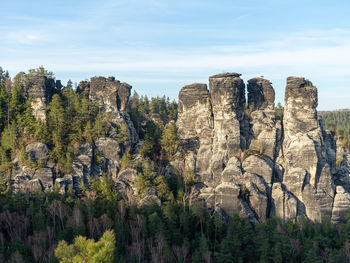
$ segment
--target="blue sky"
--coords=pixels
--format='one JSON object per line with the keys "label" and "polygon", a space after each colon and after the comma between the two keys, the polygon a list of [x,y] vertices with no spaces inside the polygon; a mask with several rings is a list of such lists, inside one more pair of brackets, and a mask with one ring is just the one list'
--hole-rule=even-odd
{"label": "blue sky", "polygon": [[245,81],[253,77],[262,75],[271,81],[276,91],[276,100],[283,102],[286,77],[291,76],[303,76],[311,80],[319,89],[319,110],[350,108],[350,1],[267,0],[263,1],[252,0],[230,1],[187,0],[169,1],[152,0],[104,1],[77,0],[73,1],[64,0],[8,1],[2,0],[0,4],[0,66],[10,71],[11,75],[42,65],[55,73],[56,78],[65,82],[69,79],[75,82],[97,75],[114,75],[118,79],[130,83],[138,93],[150,96],[165,95],[175,99],[182,86],[195,82],[207,82],[210,75],[223,72],[240,72]]}

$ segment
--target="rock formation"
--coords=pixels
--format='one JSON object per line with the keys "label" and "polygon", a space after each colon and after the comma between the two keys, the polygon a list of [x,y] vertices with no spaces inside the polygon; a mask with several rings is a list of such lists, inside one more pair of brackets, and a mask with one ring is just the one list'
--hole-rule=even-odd
{"label": "rock formation", "polygon": [[31,103],[33,111],[33,115],[38,119],[42,121],[46,121],[46,107],[51,100],[51,99],[54,94],[59,92],[62,86],[59,80],[56,81],[52,78],[48,78],[45,76],[29,76],[25,78],[24,86],[25,94],[28,99],[31,98]]}
{"label": "rock formation", "polygon": [[85,97],[89,98],[93,102],[97,102],[100,106],[104,107],[106,111],[124,111],[128,102],[130,94],[131,86],[126,83],[122,83],[113,77],[106,78],[104,77],[93,77],[90,82],[86,81],[80,82],[77,88],[77,92],[82,93]]}
{"label": "rock formation", "polygon": [[[232,216],[234,212],[247,217],[254,221],[260,221],[275,215],[285,220],[296,220],[301,217],[320,222],[323,217],[336,222],[342,217],[349,199],[349,190],[343,188],[345,178],[336,189],[334,181],[337,171],[335,163],[335,144],[331,134],[325,130],[324,123],[318,117],[316,109],[318,103],[317,90],[310,81],[296,77],[287,78],[284,115],[283,120],[276,116],[274,108],[275,94],[270,82],[262,78],[255,78],[247,81],[248,103],[245,105],[245,86],[238,73],[225,73],[209,77],[209,92],[204,84],[194,84],[184,87],[179,93],[179,114],[177,124],[179,131],[179,137],[183,140],[185,155],[182,169],[192,168],[197,176],[196,184],[198,200],[203,200],[207,207],[223,215]],[[191,148],[186,147],[189,140],[194,141]],[[344,167],[342,173],[349,175]]]}
{"label": "rock formation", "polygon": [[[350,203],[350,183],[348,155],[345,154],[339,170],[336,165],[336,143],[332,134],[325,129],[324,122],[318,116],[316,108],[318,103],[317,90],[310,81],[297,77],[289,77],[286,84],[284,117],[277,116],[274,107],[275,93],[270,81],[263,78],[254,78],[249,80],[246,87],[239,73],[224,73],[209,77],[209,87],[205,84],[196,83],[183,87],[179,93],[177,125],[181,148],[168,167],[159,167],[159,171],[167,171],[167,176],[171,176],[171,165],[183,172],[190,171],[195,174],[195,184],[192,192],[195,201],[203,202],[210,211],[217,211],[224,220],[236,214],[248,218],[252,222],[261,222],[272,216],[295,221],[301,218],[318,221],[324,218],[335,223],[342,222]],[[22,166],[15,159],[11,179],[12,190],[32,192],[39,188],[45,191],[57,184],[63,194],[71,188],[78,192],[91,176],[100,176],[104,173],[114,180],[116,188],[122,197],[132,203],[136,193],[135,182],[139,172],[133,168],[120,169],[121,158],[126,149],[136,153],[142,144],[126,111],[130,94],[131,86],[114,78],[94,77],[89,80],[80,82],[77,91],[85,98],[95,103],[109,115],[110,132],[107,136],[79,146],[70,174],[57,175],[54,168],[55,164],[48,161],[48,147],[41,143],[33,143],[26,146],[26,155],[35,163],[40,163],[41,168],[33,169]],[[35,117],[45,122],[46,107],[52,96],[60,90],[60,82],[44,77],[33,77],[27,79],[25,83],[26,96],[31,99]],[[154,202],[161,203],[155,189],[151,187],[140,203]],[[117,130],[122,127],[126,127],[128,142],[123,147],[117,142]],[[152,115],[153,120],[161,118]]]}

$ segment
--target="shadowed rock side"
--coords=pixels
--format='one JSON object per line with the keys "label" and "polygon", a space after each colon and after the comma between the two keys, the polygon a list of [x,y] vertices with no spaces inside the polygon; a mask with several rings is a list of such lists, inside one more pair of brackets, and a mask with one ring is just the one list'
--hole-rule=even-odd
{"label": "shadowed rock side", "polygon": [[62,86],[59,80],[55,81],[55,80],[51,78],[47,78],[46,76],[30,76],[25,79],[24,88],[25,94],[27,99],[31,98],[31,104],[33,111],[33,115],[38,119],[45,121],[46,119],[46,107],[51,100],[52,96],[56,93],[60,92]]}
{"label": "shadowed rock side", "polygon": [[202,200],[208,208],[216,211],[225,217],[237,213],[248,218],[254,222],[276,215],[285,220],[295,220],[302,217],[318,222],[324,217],[336,223],[340,220],[350,199],[345,181],[349,181],[349,172],[343,167],[344,178],[339,181],[337,196],[333,178],[337,172],[335,164],[335,145],[331,134],[325,130],[323,122],[318,119],[316,108],[318,103],[317,90],[310,81],[292,76],[287,79],[284,116],[283,120],[276,116],[274,108],[275,93],[269,81],[262,78],[254,78],[248,81],[248,102],[246,107],[245,98],[245,86],[238,73],[225,73],[209,77],[210,92],[207,91],[205,84],[195,84],[183,87],[179,95],[179,114],[177,124],[180,137],[184,143],[190,139],[199,142],[191,147],[182,147],[185,153],[184,162],[177,160],[176,165],[185,170],[189,168],[193,169],[197,176],[196,182],[197,200]]}

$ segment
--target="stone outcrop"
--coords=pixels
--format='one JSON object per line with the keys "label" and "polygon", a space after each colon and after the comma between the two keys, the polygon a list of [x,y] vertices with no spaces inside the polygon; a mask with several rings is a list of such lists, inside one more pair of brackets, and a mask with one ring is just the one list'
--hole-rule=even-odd
{"label": "stone outcrop", "polygon": [[31,103],[33,111],[33,115],[38,119],[42,121],[46,121],[46,107],[51,100],[52,96],[60,91],[62,86],[59,80],[56,81],[52,78],[48,78],[45,76],[26,76],[24,84],[24,88],[25,94],[28,99],[31,98]]}
{"label": "stone outcrop", "polygon": [[10,180],[11,180],[11,189],[16,192],[19,191],[24,192],[28,192],[33,193],[39,189],[46,191],[53,188],[55,177],[52,169],[48,167],[42,168],[35,170],[25,166],[19,166],[18,163],[15,163]]}
{"label": "stone outcrop", "polygon": [[32,143],[26,146],[26,151],[27,157],[31,159],[32,161],[37,162],[39,161],[43,163],[44,164],[46,164],[48,157],[49,150],[46,144],[42,143],[38,142],[40,143]]}
{"label": "stone outcrop", "polygon": [[283,159],[285,172],[283,176],[283,183],[288,191],[292,193],[303,205],[304,211],[300,211],[301,215],[306,216],[312,220],[320,220],[323,215],[328,219],[331,219],[335,189],[331,171],[332,159],[336,156],[328,156],[325,146],[325,142],[324,133],[318,120],[316,108],[318,104],[317,89],[313,86],[311,82],[303,78],[289,77],[287,80],[283,125],[284,129],[283,154]]}
{"label": "stone outcrop", "polygon": [[[225,216],[229,217],[236,213],[248,218],[253,222],[266,219],[269,209],[269,203],[274,166],[273,161],[274,149],[271,149],[271,159],[267,156],[257,156],[255,152],[245,152],[247,144],[254,139],[261,142],[272,136],[262,136],[258,138],[259,134],[267,130],[271,133],[267,125],[273,126],[274,122],[273,102],[274,96],[273,90],[266,88],[266,95],[262,90],[260,101],[252,101],[253,95],[248,95],[252,106],[252,111],[262,111],[266,108],[273,113],[272,123],[267,120],[260,125],[256,134],[251,133],[245,110],[245,84],[238,73],[225,73],[209,77],[209,92],[205,84],[194,84],[186,86],[179,92],[179,114],[177,124],[180,138],[186,143],[190,140],[197,143],[192,143],[192,148],[187,146],[183,169],[193,169],[197,176],[196,180],[197,184],[198,200],[204,200],[208,208],[216,211]],[[269,82],[262,80],[252,81],[251,92],[255,92],[261,85]],[[264,168],[269,168],[264,171],[257,169],[252,162],[257,161]],[[271,127],[275,132],[272,139],[276,141],[276,129]],[[253,83],[260,86],[253,88]],[[263,118],[268,118],[265,113]]]}
{"label": "stone outcrop", "polygon": [[104,110],[110,114],[110,130],[111,132],[110,137],[115,137],[117,129],[124,125],[128,128],[128,137],[129,141],[127,147],[129,148],[138,142],[138,135],[131,121],[129,116],[126,112],[126,107],[128,103],[130,95],[130,91],[132,87],[126,83],[122,83],[118,80],[113,77],[93,77],[89,81],[85,80],[80,82],[77,88],[77,92],[81,94],[84,97],[90,100],[90,101],[98,104],[100,108]]}
{"label": "stone outcrop", "polygon": [[89,81],[81,81],[77,88],[77,92],[82,93],[83,96],[88,98],[92,101],[97,103],[107,111],[121,111],[125,110],[129,99],[130,95],[131,86],[126,83],[122,83],[118,80],[113,77],[107,77],[109,78],[101,77],[94,77]]}
{"label": "stone outcrop", "polygon": [[[184,161],[175,163],[185,169],[192,168],[196,175],[197,200],[203,200],[207,207],[218,212],[222,215],[231,216],[235,213],[248,217],[252,221],[262,221],[269,217],[276,215],[285,220],[297,220],[302,217],[315,221],[320,221],[322,217],[335,222],[340,218],[345,208],[348,190],[339,187],[337,195],[334,179],[337,172],[336,165],[336,147],[332,134],[326,130],[323,122],[318,117],[316,109],[318,103],[317,90],[310,81],[297,77],[289,77],[287,80],[284,115],[283,119],[277,116],[274,109],[275,92],[268,80],[261,78],[253,78],[247,82],[248,102],[245,102],[245,84],[238,73],[225,73],[209,77],[209,92],[205,84],[194,84],[183,87],[179,95],[179,114],[177,124],[179,136],[183,141]],[[344,161],[342,172],[348,176],[349,172]],[[339,180],[339,184],[346,186],[347,177]],[[188,141],[192,141],[191,147],[188,147]]]}

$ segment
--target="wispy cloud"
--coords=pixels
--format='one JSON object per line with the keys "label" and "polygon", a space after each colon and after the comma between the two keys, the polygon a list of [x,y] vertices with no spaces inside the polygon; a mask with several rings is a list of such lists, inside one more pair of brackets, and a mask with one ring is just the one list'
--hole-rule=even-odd
{"label": "wispy cloud", "polygon": [[28,45],[33,45],[43,41],[47,41],[48,39],[42,33],[31,31],[26,31],[20,30],[22,31],[16,31],[10,32],[0,37],[1,40],[7,42],[11,45],[21,44]]}
{"label": "wispy cloud", "polygon": [[[267,1],[266,6],[261,6],[254,0],[237,5],[237,1],[224,0],[221,5],[207,0],[199,1],[183,0],[177,1],[170,5],[165,1],[158,0],[104,1],[74,1],[67,7],[58,0],[48,6],[45,1],[39,0],[29,4],[24,1],[17,8],[13,8],[11,2],[5,5],[12,7],[12,12],[0,11],[3,21],[0,25],[0,66],[10,70],[11,75],[42,65],[56,73],[58,79],[79,81],[94,75],[115,75],[123,81],[131,82],[137,90],[142,89],[146,92],[163,93],[166,89],[174,98],[182,85],[197,81],[206,82],[210,74],[226,71],[242,72],[245,79],[262,75],[274,82],[278,99],[282,101],[286,76],[297,75],[305,76],[320,85],[321,90],[331,89],[340,93],[344,88],[350,67],[350,32],[346,23],[338,18],[342,16],[341,10],[327,20],[326,26],[320,23],[316,14],[311,21],[309,16],[304,17],[305,24],[295,20],[294,14],[300,15],[308,13],[308,8],[318,12],[327,12],[320,6],[316,11],[314,6],[303,5],[303,9],[292,9],[294,5],[282,4],[277,1]],[[329,82],[333,78],[344,82],[335,84]],[[334,104],[325,100],[324,105]],[[275,6],[281,10],[270,10]],[[45,4],[45,10],[40,9]]]}

